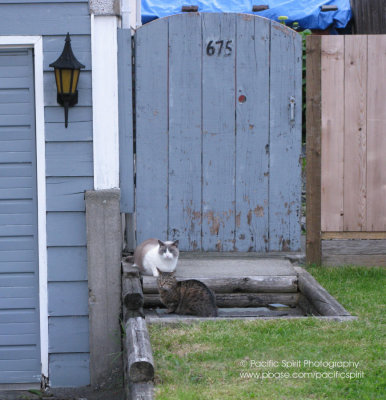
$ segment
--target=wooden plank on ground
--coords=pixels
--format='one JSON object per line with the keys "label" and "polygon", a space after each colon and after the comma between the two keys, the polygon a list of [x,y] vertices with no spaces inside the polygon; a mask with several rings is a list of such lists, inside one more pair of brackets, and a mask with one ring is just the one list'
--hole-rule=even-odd
{"label": "wooden plank on ground", "polygon": [[137,154],[136,163],[136,214],[137,242],[139,243],[151,237],[157,237],[164,240],[167,238],[168,204],[168,74],[168,19],[161,19],[138,29],[135,35],[136,57],[135,75],[136,79],[136,150]]}
{"label": "wooden plank on ground", "polygon": [[344,162],[344,88],[344,36],[322,36],[321,81],[322,126],[321,153],[321,227],[322,231],[343,231],[343,196]]}
{"label": "wooden plank on ground", "polygon": [[[203,92],[202,115],[203,131],[202,160],[203,164],[202,213],[202,250],[234,251],[235,209],[235,187],[234,183],[235,177],[235,63],[236,46],[235,25],[235,14],[209,14],[202,14],[202,84]],[[218,42],[223,41],[223,46]]]}
{"label": "wooden plank on ground", "polygon": [[[301,84],[301,37],[294,31],[276,22],[271,21],[270,87],[270,138],[269,149],[270,155],[269,190],[269,251],[300,251],[300,210],[301,188],[301,126],[302,114],[301,107],[302,103]],[[290,106],[292,98],[294,105]]]}
{"label": "wooden plank on ground", "polygon": [[368,84],[367,111],[367,229],[369,231],[386,231],[386,136],[385,132],[386,122],[386,81],[385,77],[386,65],[386,35],[376,35],[372,36],[368,36]]}
{"label": "wooden plank on ground", "polygon": [[307,234],[306,241],[306,259],[307,263],[311,263],[320,264],[321,256],[320,240],[321,222],[321,38],[317,36],[309,36],[306,43],[307,49],[307,55],[306,96],[306,102],[307,106],[306,111],[306,158],[307,162],[306,169],[306,208],[307,212],[306,227]]}
{"label": "wooden plank on ground", "polygon": [[169,20],[169,223],[168,236],[169,240],[179,239],[179,247],[187,251],[197,250],[201,249],[201,55],[202,49],[201,26],[201,17],[197,14],[186,13],[175,16]]}
{"label": "wooden plank on ground", "polygon": [[[345,35],[344,84],[344,188],[344,214],[343,218],[344,224],[344,230],[359,231],[366,229],[366,144],[367,128],[366,123],[367,79],[367,36],[357,35]],[[336,102],[332,105],[339,110]]]}
{"label": "wooden plank on ground", "polygon": [[270,24],[269,20],[255,18],[251,15],[237,15],[237,54],[243,55],[236,58],[236,80],[237,84],[236,103],[236,217],[235,248],[239,251],[251,251],[264,252],[268,250],[268,217],[269,211],[268,202],[269,162],[269,102],[262,99],[269,99],[269,52]]}

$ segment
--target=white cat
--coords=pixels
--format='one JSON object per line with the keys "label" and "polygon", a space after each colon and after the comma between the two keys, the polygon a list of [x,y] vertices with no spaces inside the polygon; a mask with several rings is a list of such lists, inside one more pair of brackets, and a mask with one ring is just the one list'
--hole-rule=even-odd
{"label": "white cat", "polygon": [[159,276],[157,269],[164,272],[172,272],[176,269],[179,253],[178,244],[178,240],[174,241],[175,242],[169,241],[163,242],[157,239],[148,239],[135,248],[134,257],[134,265],[138,267],[142,275],[148,275]]}

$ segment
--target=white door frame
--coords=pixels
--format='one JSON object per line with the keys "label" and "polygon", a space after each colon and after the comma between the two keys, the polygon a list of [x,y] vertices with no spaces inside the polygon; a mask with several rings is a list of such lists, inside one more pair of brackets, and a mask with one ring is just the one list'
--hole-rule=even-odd
{"label": "white door frame", "polygon": [[45,164],[45,141],[44,118],[44,94],[43,71],[43,41],[42,36],[0,36],[0,48],[32,48],[34,51],[34,80],[35,102],[35,121],[36,143],[37,175],[38,219],[38,248],[39,256],[38,260],[39,266],[39,301],[40,323],[41,372],[43,376],[48,377],[48,305],[47,282],[47,250],[46,227],[46,187]]}

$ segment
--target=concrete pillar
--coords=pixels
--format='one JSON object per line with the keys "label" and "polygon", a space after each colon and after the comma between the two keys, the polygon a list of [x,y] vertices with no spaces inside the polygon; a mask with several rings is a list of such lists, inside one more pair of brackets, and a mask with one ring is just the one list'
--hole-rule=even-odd
{"label": "concrete pillar", "polygon": [[108,189],[106,190],[89,191],[85,193],[86,207],[88,266],[89,306],[90,352],[90,378],[92,387],[96,388],[112,384],[122,383],[122,365],[120,331],[121,295],[121,260],[122,238],[120,207],[120,189]]}

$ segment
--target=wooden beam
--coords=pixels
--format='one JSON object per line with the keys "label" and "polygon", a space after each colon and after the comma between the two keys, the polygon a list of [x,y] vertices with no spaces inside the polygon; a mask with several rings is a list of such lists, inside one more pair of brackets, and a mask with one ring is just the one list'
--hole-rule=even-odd
{"label": "wooden beam", "polygon": [[276,320],[280,319],[291,320],[304,320],[310,318],[314,319],[318,319],[322,321],[347,322],[356,320],[358,318],[355,316],[348,315],[346,316],[314,316],[310,317],[306,316],[291,316],[257,317],[246,317],[238,318],[228,317],[224,317],[206,318],[202,317],[186,316],[182,318],[174,316],[171,316],[167,318],[161,318],[152,316],[147,318],[148,324],[158,324],[163,325],[178,326],[182,324],[192,324],[201,322],[216,321],[223,320],[230,321],[241,320],[239,321],[254,320],[270,320],[274,319]]}
{"label": "wooden beam", "polygon": [[[208,278],[195,276],[180,278],[176,280],[196,279],[206,284],[212,290],[217,293],[254,292],[278,292],[280,293],[297,292],[297,275],[291,276],[256,276],[221,278]],[[143,278],[143,292],[146,294],[158,293],[158,290],[156,278],[147,276]]]}
{"label": "wooden beam", "polygon": [[323,254],[322,261],[323,266],[341,266],[348,265],[355,266],[378,267],[386,267],[386,255],[367,255],[369,254],[362,255],[344,254],[346,255],[328,254]]}
{"label": "wooden beam", "polygon": [[124,347],[125,353],[126,375],[129,382],[144,382],[152,380],[154,377],[154,363],[148,330],[144,319],[140,317],[129,318],[125,325]]}
{"label": "wooden beam", "polygon": [[153,400],[154,398],[154,386],[152,382],[139,382],[135,383],[130,383],[129,388],[129,390],[130,396],[127,396],[127,399],[144,400]]}
{"label": "wooden beam", "polygon": [[319,313],[324,316],[350,316],[351,314],[333,297],[305,270],[303,268],[295,267],[299,274],[298,276],[299,280],[299,288],[301,292],[308,300],[317,311]]}
{"label": "wooden beam", "polygon": [[[253,307],[266,306],[273,303],[280,303],[285,305],[294,306],[296,305],[298,301],[299,293],[229,293],[224,293],[220,294],[216,294],[216,303],[218,307]],[[145,307],[163,307],[158,294],[144,294]]]}
{"label": "wooden beam", "polygon": [[306,103],[307,107],[306,116],[306,158],[307,162],[306,169],[306,178],[307,184],[306,191],[307,195],[306,204],[307,215],[306,226],[307,235],[306,240],[306,259],[307,263],[321,264],[321,241],[320,237],[321,229],[321,37],[317,36],[309,36],[307,39],[307,48]]}
{"label": "wooden beam", "polygon": [[144,301],[142,287],[141,282],[139,277],[128,277],[122,276],[122,292],[123,314],[123,320],[127,321],[128,318],[137,317],[139,316],[144,317],[143,309]]}
{"label": "wooden beam", "polygon": [[323,255],[334,255],[332,254],[341,255],[383,255],[386,259],[386,240],[349,240],[346,239],[342,240],[323,240],[322,245],[322,251]]}

